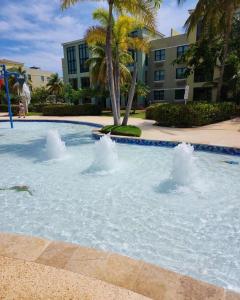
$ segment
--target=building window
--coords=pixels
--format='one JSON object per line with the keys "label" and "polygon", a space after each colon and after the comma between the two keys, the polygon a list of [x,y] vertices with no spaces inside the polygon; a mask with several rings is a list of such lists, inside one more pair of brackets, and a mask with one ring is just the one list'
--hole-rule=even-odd
{"label": "building window", "polygon": [[155,90],[154,93],[154,101],[159,101],[164,100],[164,90]]}
{"label": "building window", "polygon": [[82,77],[81,80],[81,88],[89,88],[90,86],[90,81],[89,77]]}
{"label": "building window", "polygon": [[69,83],[72,87],[73,89],[77,90],[78,88],[78,79],[76,78],[69,78]]}
{"label": "building window", "polygon": [[146,54],[145,57],[145,66],[148,66],[148,54]]}
{"label": "building window", "polygon": [[196,101],[211,101],[212,99],[212,88],[208,88],[210,87],[206,88],[194,88],[193,93],[193,100]]}
{"label": "building window", "polygon": [[207,70],[199,68],[196,68],[195,72],[194,73],[194,82],[203,82],[212,81],[213,79],[213,70]]}
{"label": "building window", "polygon": [[184,100],[185,89],[176,89],[175,92],[175,100]]}
{"label": "building window", "polygon": [[28,80],[32,81],[30,80],[32,79],[30,74],[28,74]]}
{"label": "building window", "polygon": [[148,82],[148,73],[149,72],[145,71],[145,84],[149,83]]}
{"label": "building window", "polygon": [[176,79],[185,79],[186,77],[186,68],[177,68],[176,71]]}
{"label": "building window", "polygon": [[79,53],[80,69],[80,73],[89,72],[89,68],[86,64],[87,59],[88,61],[89,55],[89,51],[88,47],[86,43],[82,44],[80,44],[79,47]]}
{"label": "building window", "polygon": [[155,50],[155,61],[162,61],[166,59],[166,53],[165,49],[160,49],[162,50]]}
{"label": "building window", "polygon": [[154,81],[163,81],[165,78],[165,71],[163,70],[156,70],[154,73]]}
{"label": "building window", "polygon": [[68,70],[68,74],[76,74],[77,69],[76,68],[76,53],[75,46],[71,46],[73,47],[68,47],[67,50],[67,58]]}
{"label": "building window", "polygon": [[41,81],[44,82],[44,76],[41,76]]}
{"label": "building window", "polygon": [[188,45],[185,45],[177,47],[177,58],[183,57],[181,56],[184,55],[188,49],[190,47]]}

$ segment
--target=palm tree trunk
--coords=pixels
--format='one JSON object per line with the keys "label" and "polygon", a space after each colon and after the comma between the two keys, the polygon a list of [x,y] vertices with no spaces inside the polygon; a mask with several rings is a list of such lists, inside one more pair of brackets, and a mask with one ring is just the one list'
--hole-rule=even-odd
{"label": "palm tree trunk", "polygon": [[113,114],[114,124],[115,125],[120,125],[120,120],[118,116],[117,110],[116,99],[116,93],[114,81],[113,67],[112,50],[112,32],[113,20],[112,16],[113,8],[113,4],[114,0],[108,0],[109,8],[109,17],[107,30],[106,39],[106,53],[107,69],[107,73],[109,88],[111,101]]}
{"label": "palm tree trunk", "polygon": [[119,63],[120,65],[119,58],[119,47],[117,43],[116,48],[116,56],[115,73],[115,80],[116,96],[116,100],[118,116],[119,120],[121,118],[120,109],[121,109],[120,100],[121,93],[120,92],[120,72]]}
{"label": "palm tree trunk", "polygon": [[221,97],[222,86],[223,84],[223,80],[225,68],[226,59],[228,54],[229,46],[229,42],[232,29],[233,19],[234,14],[235,10],[234,5],[233,3],[230,7],[227,20],[227,25],[226,30],[224,36],[224,41],[223,56],[223,60],[222,64],[220,68],[220,74],[217,89],[217,101],[220,101]]}
{"label": "palm tree trunk", "polygon": [[125,112],[124,118],[122,124],[123,125],[127,125],[130,113],[131,110],[134,97],[136,84],[137,76],[137,66],[136,59],[134,63],[134,68],[133,73],[132,80],[128,96],[128,101],[127,106]]}

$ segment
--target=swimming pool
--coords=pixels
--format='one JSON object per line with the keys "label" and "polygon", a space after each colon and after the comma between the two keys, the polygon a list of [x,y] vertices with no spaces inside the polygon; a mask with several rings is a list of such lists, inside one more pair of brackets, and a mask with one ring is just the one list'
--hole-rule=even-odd
{"label": "swimming pool", "polygon": [[[53,123],[23,123],[17,122],[14,130],[8,129],[9,123],[0,123],[0,202],[0,231],[16,232],[77,243],[83,245],[116,252],[140,259],[225,287],[240,287],[240,207],[239,203],[240,187],[239,183],[240,165],[225,163],[233,160],[240,164],[240,158],[201,152],[194,152],[194,167],[191,171],[191,177],[184,185],[177,185],[172,180],[173,159],[175,154],[174,149],[121,144],[114,145],[118,157],[113,169],[102,170],[93,167],[99,156],[105,160],[104,148],[97,148],[91,134],[92,127],[82,125]],[[46,137],[49,129],[57,129],[66,145],[66,155],[60,159],[49,159],[46,149]],[[17,192],[14,186],[27,186],[29,191]],[[181,174],[178,166],[177,172]]]}

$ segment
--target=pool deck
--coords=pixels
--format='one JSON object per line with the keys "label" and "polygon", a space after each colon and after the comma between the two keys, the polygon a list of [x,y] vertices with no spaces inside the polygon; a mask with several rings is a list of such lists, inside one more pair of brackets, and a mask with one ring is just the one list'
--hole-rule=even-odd
{"label": "pool deck", "polygon": [[240,294],[209,284],[205,282],[152,265],[139,260],[135,260],[125,256],[84,247],[78,245],[22,235],[5,233],[0,233],[0,299],[55,299],[108,300],[116,300],[120,299],[139,300],[151,299],[162,300],[240,300]]}
{"label": "pool deck", "polygon": [[[164,127],[154,126],[154,121],[137,118],[130,118],[129,124],[139,126],[142,130],[142,134],[141,138],[151,140],[172,141],[193,143],[200,144],[205,144],[229,147],[240,148],[240,118],[201,127],[193,128],[170,128]],[[25,119],[28,120],[61,120],[78,121],[102,124],[103,125],[107,125],[112,124],[112,117],[96,116],[66,117],[57,117],[35,116],[30,116]],[[7,119],[6,114],[0,113],[0,120]]]}

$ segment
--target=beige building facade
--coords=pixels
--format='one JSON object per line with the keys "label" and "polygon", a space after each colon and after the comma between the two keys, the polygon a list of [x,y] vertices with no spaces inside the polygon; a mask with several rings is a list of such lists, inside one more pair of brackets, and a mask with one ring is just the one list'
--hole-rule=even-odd
{"label": "beige building facade", "polygon": [[6,65],[6,68],[9,69],[13,68],[16,69],[21,68],[21,69],[26,71],[27,78],[31,84],[31,89],[33,89],[46,86],[50,77],[53,73],[53,72],[41,70],[39,67],[32,66],[34,67],[26,67],[25,68],[24,63],[11,60],[7,59],[0,59],[0,64],[2,64]]}

